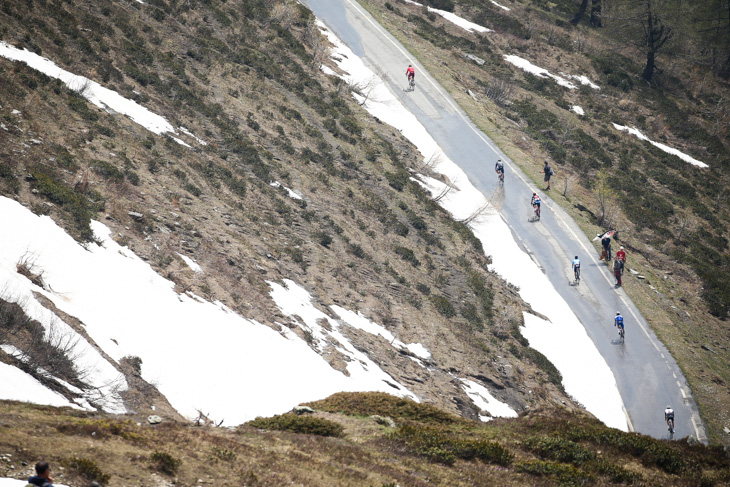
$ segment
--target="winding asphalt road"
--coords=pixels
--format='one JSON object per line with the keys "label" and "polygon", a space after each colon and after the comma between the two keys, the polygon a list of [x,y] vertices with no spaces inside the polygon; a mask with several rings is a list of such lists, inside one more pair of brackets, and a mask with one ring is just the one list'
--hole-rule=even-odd
{"label": "winding asphalt road", "polygon": [[[676,413],[676,437],[692,436],[703,442],[708,441],[687,382],[676,363],[622,289],[614,289],[613,278],[605,265],[599,262],[592,244],[569,216],[542,191],[537,191],[543,198],[541,222],[531,221],[530,195],[537,189],[506,155],[472,123],[456,103],[403,46],[382,27],[354,0],[304,0],[305,4],[372,70],[384,80],[389,88],[426,128],[450,159],[460,166],[474,186],[489,198],[493,194],[502,217],[510,227],[516,239],[547,275],[559,293],[571,307],[613,372],[623,401],[630,429],[659,438],[669,438],[663,415],[664,406],[671,403]],[[621,311],[626,321],[626,341],[620,344],[612,324],[616,311]],[[570,263],[574,255],[579,255],[582,263],[581,285],[573,286]],[[410,62],[417,71],[417,86],[414,92],[407,92],[404,71]],[[506,162],[506,183],[499,189],[493,169],[497,157]]]}

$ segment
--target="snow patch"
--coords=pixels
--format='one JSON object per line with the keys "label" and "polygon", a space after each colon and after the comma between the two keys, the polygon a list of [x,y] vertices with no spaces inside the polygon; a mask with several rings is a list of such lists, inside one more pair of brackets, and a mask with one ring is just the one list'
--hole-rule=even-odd
{"label": "snow patch", "polygon": [[194,260],[189,257],[179,253],[176,254],[187,264],[190,269],[197,273],[199,273],[203,272],[203,271],[200,265],[195,262]]}
{"label": "snow patch", "polygon": [[71,407],[77,409],[82,409],[77,405],[68,401],[65,397],[53,391],[45,386],[35,378],[23,371],[10,365],[0,362],[0,400],[9,400],[20,401],[59,407]]}
{"label": "snow patch", "polygon": [[665,152],[676,156],[689,163],[702,168],[707,168],[709,165],[694,158],[678,150],[661,143],[657,142],[651,140],[635,128],[631,128],[613,123],[614,128],[620,131],[626,131],[635,136],[641,140],[646,141]]}
{"label": "snow patch", "polygon": [[336,305],[334,305],[330,308],[339,315],[342,321],[352,327],[383,338],[396,348],[401,349],[405,348],[415,355],[422,359],[429,359],[431,355],[427,348],[419,343],[405,344],[401,341],[396,339],[392,333],[382,326],[371,321],[365,317],[359,312],[355,313]]}
{"label": "snow patch", "polygon": [[576,105],[572,105],[574,106],[571,106],[571,111],[572,111],[582,116],[586,114],[585,113],[581,106]]}
{"label": "snow patch", "polygon": [[533,64],[529,61],[523,58],[513,55],[504,55],[505,60],[523,70],[541,78],[552,78],[560,85],[570,89],[577,89],[576,85],[565,79]]}
{"label": "snow patch", "polygon": [[501,5],[495,1],[494,0],[490,0],[494,5],[500,8],[505,10],[506,11],[510,11],[510,8],[509,8],[505,6]]}
{"label": "snow patch", "polygon": [[560,72],[560,76],[561,75],[569,79],[573,79],[579,82],[580,84],[588,86],[596,90],[600,90],[600,87],[591,81],[584,75],[572,75]]}
{"label": "snow patch", "polygon": [[270,186],[278,188],[282,187],[286,190],[289,197],[293,199],[300,200],[304,199],[298,194],[289,188],[276,181],[270,183]]}
{"label": "snow patch", "polygon": [[[415,401],[419,401],[418,397],[386,373],[365,354],[355,348],[339,330],[339,324],[314,306],[312,299],[308,292],[302,287],[290,280],[284,279],[284,285],[273,282],[268,282],[272,289],[271,296],[282,313],[290,317],[304,332],[309,334],[314,345],[320,353],[324,352],[328,347],[332,347],[343,355],[348,363],[346,367],[349,377],[342,375],[341,390],[381,391],[404,397],[409,397]],[[347,311],[339,307],[339,312]]]}
{"label": "snow patch", "polygon": [[[462,18],[450,12],[430,7],[427,7],[429,12],[432,12],[437,14],[461,28],[470,32],[477,32],[482,33],[491,32],[491,29],[479,25]],[[416,6],[423,7],[423,5],[412,0],[405,0],[405,2]]]}
{"label": "snow patch", "polygon": [[[19,49],[3,41],[0,41],[0,56],[4,57],[13,61],[24,62],[30,67],[39,71],[50,77],[58,79],[65,83],[68,88],[76,92],[98,107],[111,112],[121,113],[148,130],[159,135],[165,133],[176,133],[174,127],[164,118],[113,91],[85,77],[74,74],[59,67],[53,62],[26,49]],[[187,147],[191,147],[181,140],[173,137],[175,141]]]}
{"label": "snow patch", "polygon": [[492,416],[484,416],[480,415],[480,420],[486,422],[496,417],[517,417],[518,415],[509,405],[494,398],[486,387],[470,379],[459,379],[462,383],[462,388],[472,401],[480,410],[487,411]]}

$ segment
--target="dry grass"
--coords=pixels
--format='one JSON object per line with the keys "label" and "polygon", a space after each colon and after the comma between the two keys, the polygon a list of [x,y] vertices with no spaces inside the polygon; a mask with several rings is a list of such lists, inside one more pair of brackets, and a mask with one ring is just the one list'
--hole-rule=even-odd
{"label": "dry grass", "polygon": [[[537,410],[515,420],[498,420],[485,424],[467,421],[433,423],[430,418],[424,423],[412,419],[394,429],[383,427],[367,416],[366,404],[378,404],[398,418],[413,417],[413,407],[399,399],[353,394],[348,398],[358,405],[358,416],[316,412],[314,417],[341,425],[345,434],[340,439],[290,432],[264,431],[247,425],[234,430],[167,421],[152,427],[142,417],[114,417],[12,402],[0,402],[0,452],[12,454],[12,462],[0,464],[0,476],[23,477],[31,467],[21,467],[23,461],[31,465],[41,458],[50,461],[56,481],[73,487],[87,485],[89,480],[109,475],[108,486],[156,485],[162,480],[181,485],[198,485],[200,480],[217,485],[267,486],[292,484],[311,486],[408,486],[567,485],[585,478],[598,487],[620,483],[638,485],[720,485],[730,479],[730,462],[723,450],[688,444],[683,441],[667,442],[609,429],[584,413],[572,413],[566,410]],[[338,404],[341,396],[322,403]]]}

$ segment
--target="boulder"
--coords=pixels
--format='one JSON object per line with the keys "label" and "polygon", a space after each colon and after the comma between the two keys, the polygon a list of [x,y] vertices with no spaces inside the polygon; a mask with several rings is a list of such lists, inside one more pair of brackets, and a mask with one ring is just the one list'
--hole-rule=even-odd
{"label": "boulder", "polygon": [[303,406],[299,405],[297,406],[293,407],[292,412],[299,415],[306,414],[311,414],[315,412],[314,409],[311,408],[307,406]]}
{"label": "boulder", "polygon": [[162,418],[158,415],[149,415],[147,419],[149,424],[153,425],[158,424],[162,422]]}
{"label": "boulder", "polygon": [[378,415],[371,415],[370,418],[374,420],[377,423],[384,426],[392,428],[395,428],[396,426],[395,422],[390,418],[389,417],[385,417]]}

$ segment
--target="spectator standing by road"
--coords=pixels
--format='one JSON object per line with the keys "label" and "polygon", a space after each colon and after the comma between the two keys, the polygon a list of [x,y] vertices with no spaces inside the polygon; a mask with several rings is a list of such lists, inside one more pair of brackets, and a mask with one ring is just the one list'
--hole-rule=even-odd
{"label": "spectator standing by road", "polygon": [[623,274],[624,269],[626,260],[626,256],[623,245],[621,246],[619,250],[616,254],[616,259],[620,262],[621,270],[621,274]]}
{"label": "spectator standing by road", "polygon": [[614,261],[613,266],[614,273],[616,280],[616,284],[617,288],[622,286],[622,266],[620,261],[619,261],[617,257]]}
{"label": "spectator standing by road", "polygon": [[544,166],[543,170],[544,174],[544,180],[547,184],[545,189],[548,190],[550,189],[550,179],[551,177],[554,173],[549,164],[547,160],[545,161],[544,162]]}
{"label": "spectator standing by road", "polygon": [[605,258],[607,262],[611,262],[611,238],[607,236],[604,236],[601,241],[605,254]]}

